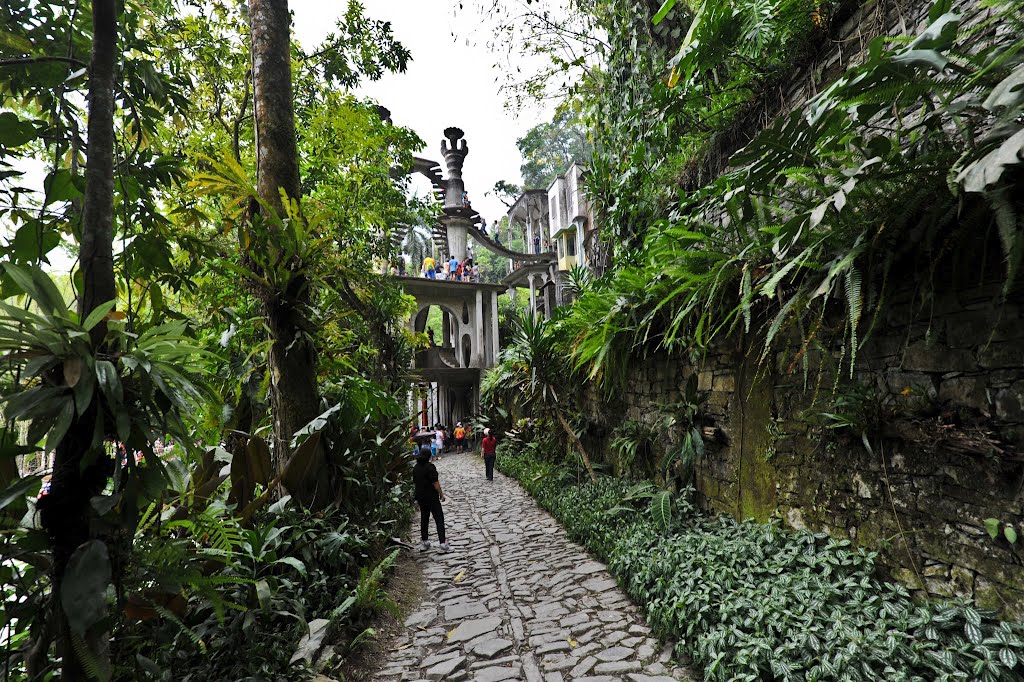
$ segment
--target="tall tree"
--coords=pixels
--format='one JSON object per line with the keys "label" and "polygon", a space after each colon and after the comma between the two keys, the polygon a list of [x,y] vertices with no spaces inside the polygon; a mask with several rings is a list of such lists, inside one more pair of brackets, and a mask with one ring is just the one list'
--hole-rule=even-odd
{"label": "tall tree", "polygon": [[[253,220],[266,220],[272,237],[279,236],[285,224],[276,224],[274,220],[303,220],[297,208],[301,193],[293,100],[290,37],[290,17],[287,0],[249,0],[249,11],[251,27],[253,99],[256,125],[257,191],[260,201],[277,215],[260,217],[258,207],[254,206]],[[274,430],[274,458],[278,472],[283,472],[291,454],[290,444],[295,433],[320,413],[316,352],[307,315],[312,295],[301,258],[294,257],[281,265],[290,270],[283,289],[264,288],[260,296],[272,343],[269,359]],[[323,448],[312,438],[300,468],[292,473],[289,491],[306,505],[323,499],[326,492],[317,485],[318,472],[324,461]],[[275,248],[273,244],[251,243],[251,249]]]}
{"label": "tall tree", "polygon": [[524,183],[524,188],[534,188],[547,189],[557,176],[562,173],[574,162],[586,164],[591,159],[592,147],[582,123],[569,107],[562,107],[555,115],[552,121],[539,124],[530,129],[523,137],[517,140],[517,146],[524,160],[520,168]]}
{"label": "tall tree", "polygon": [[[81,230],[81,264],[84,284],[79,306],[83,318],[100,305],[116,298],[112,249],[114,214],[114,95],[116,71],[118,26],[116,0],[92,0],[93,46],[89,69],[86,179]],[[101,490],[108,477],[108,459],[103,451],[107,424],[97,424],[97,405],[94,399],[83,413],[74,417],[66,435],[57,445],[50,492],[46,504],[40,506],[42,524],[50,536],[53,550],[53,612],[59,619],[59,650],[62,657],[62,678],[70,680],[86,679],[85,669],[73,646],[73,634],[63,594],[65,579],[72,556],[90,540],[90,498]],[[97,352],[101,351],[107,325],[101,322],[91,332],[92,343]],[[95,641],[88,648],[94,652],[106,650],[103,642]],[[105,546],[95,546],[92,551],[106,560],[107,552]],[[65,378],[71,373],[65,368]]]}

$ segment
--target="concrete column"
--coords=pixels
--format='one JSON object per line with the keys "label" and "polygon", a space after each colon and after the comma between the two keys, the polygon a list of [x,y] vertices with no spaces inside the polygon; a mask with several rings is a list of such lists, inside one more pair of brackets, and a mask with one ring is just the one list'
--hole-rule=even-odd
{"label": "concrete column", "polygon": [[484,339],[483,307],[482,290],[478,287],[475,293],[475,308],[473,313],[475,329],[475,337],[473,343],[473,350],[475,357],[475,367],[486,367],[486,345]]}
{"label": "concrete column", "polygon": [[456,360],[456,365],[460,368],[462,365],[462,357],[461,348],[462,344],[461,333],[461,323],[458,321],[453,321],[453,330],[454,342],[453,349]]}
{"label": "concrete column", "polygon": [[534,273],[527,274],[529,286],[529,308],[532,315],[536,315],[536,300],[535,277]]}
{"label": "concrete column", "polygon": [[560,276],[556,266],[553,263],[550,269],[553,292],[553,298],[555,305],[559,307],[563,304],[560,285]]}
{"label": "concrete column", "polygon": [[468,236],[467,229],[471,222],[467,219],[459,217],[446,217],[444,219],[450,252],[451,255],[461,262],[467,257],[467,250]]}
{"label": "concrete column", "polygon": [[577,223],[576,236],[575,234],[576,242],[577,263],[582,266],[586,266],[586,260],[583,248],[583,239],[584,227],[582,223]]}
{"label": "concrete column", "polygon": [[498,312],[498,292],[493,290],[492,295],[491,318],[491,325],[492,337],[491,342],[492,366],[497,365],[499,358],[500,346],[499,335]]}
{"label": "concrete column", "polygon": [[453,344],[451,339],[452,333],[452,326],[450,314],[442,308],[442,339],[441,346],[444,348],[451,348]]}

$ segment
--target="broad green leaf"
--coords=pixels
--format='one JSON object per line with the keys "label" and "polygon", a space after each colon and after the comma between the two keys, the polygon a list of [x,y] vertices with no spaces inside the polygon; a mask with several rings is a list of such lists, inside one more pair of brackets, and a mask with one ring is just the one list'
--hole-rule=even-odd
{"label": "broad green leaf", "polygon": [[120,406],[123,401],[123,395],[121,383],[116,368],[110,361],[104,360],[98,360],[95,365],[97,381],[101,390],[113,407]]}
{"label": "broad green leaf", "polygon": [[53,452],[66,434],[71,424],[75,414],[75,404],[73,396],[69,395],[65,398],[65,403],[56,419],[47,436],[45,450]]}
{"label": "broad green leaf", "polygon": [[44,181],[44,186],[47,204],[57,202],[69,201],[80,198],[83,194],[84,186],[84,177],[73,175],[69,169],[59,169],[50,173]]}
{"label": "broad green leaf", "polygon": [[19,479],[15,481],[0,493],[0,509],[4,508],[13,502],[38,493],[42,480],[42,475],[31,475]]}
{"label": "broad green leaf", "polygon": [[995,518],[986,518],[984,521],[985,528],[992,539],[997,539],[999,532],[1000,521]]}
{"label": "broad green leaf", "polygon": [[306,575],[307,570],[305,564],[297,558],[289,556],[285,556],[275,561],[274,563],[283,564],[290,566],[296,570],[302,575]]}
{"label": "broad green leaf", "polygon": [[6,47],[14,51],[26,54],[32,52],[32,41],[23,36],[15,34],[5,30],[0,30],[0,46]]}
{"label": "broad green leaf", "polygon": [[0,458],[6,458],[15,457],[40,451],[42,449],[38,446],[20,445],[0,445]]}
{"label": "broad green leaf", "polygon": [[1003,529],[1004,536],[1009,543],[1014,544],[1017,542],[1018,536],[1017,532],[1014,526],[1010,525],[1006,525]]}
{"label": "broad green leaf", "polygon": [[672,10],[676,3],[676,0],[665,0],[655,15],[653,16],[652,21],[653,25],[659,25],[661,22],[668,14]]}
{"label": "broad green leaf", "polygon": [[962,170],[957,177],[957,182],[961,184],[965,192],[983,192],[989,187],[998,183],[1010,168],[1020,165],[1024,156],[1024,130],[1023,128],[980,158],[975,160]]}
{"label": "broad green leaf", "polygon": [[69,560],[61,588],[61,604],[72,632],[84,639],[88,630],[106,616],[107,610],[106,592],[111,583],[111,566],[106,545],[98,540],[90,540],[76,548]]}
{"label": "broad green leaf", "polygon": [[983,105],[987,110],[992,111],[1003,108],[1011,109],[1020,106],[1024,101],[1024,64],[1016,68],[1011,74],[993,88]]}
{"label": "broad green leaf", "polygon": [[0,112],[0,147],[13,148],[21,146],[36,138],[37,132],[32,122],[20,119],[17,115],[10,111]]}
{"label": "broad green leaf", "polygon": [[651,507],[653,520],[660,530],[667,532],[671,527],[672,518],[671,495],[670,491],[661,491],[653,497]]}
{"label": "broad green leaf", "polygon": [[88,332],[97,325],[115,306],[117,300],[111,300],[95,307],[87,316],[82,326]]}

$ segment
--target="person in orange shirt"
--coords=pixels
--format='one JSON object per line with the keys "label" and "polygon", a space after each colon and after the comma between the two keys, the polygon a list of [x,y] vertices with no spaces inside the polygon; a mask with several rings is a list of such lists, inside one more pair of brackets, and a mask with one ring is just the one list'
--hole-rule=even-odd
{"label": "person in orange shirt", "polygon": [[459,453],[465,452],[466,429],[462,424],[462,422],[458,422],[454,431],[454,435],[456,443],[456,452]]}

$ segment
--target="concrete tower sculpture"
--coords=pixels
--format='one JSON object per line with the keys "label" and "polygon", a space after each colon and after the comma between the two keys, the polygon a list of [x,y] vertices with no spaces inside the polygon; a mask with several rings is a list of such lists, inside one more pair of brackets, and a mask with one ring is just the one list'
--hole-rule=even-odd
{"label": "concrete tower sculpture", "polygon": [[445,140],[441,142],[441,152],[444,158],[448,173],[445,189],[445,198],[442,216],[438,217],[445,227],[451,256],[461,261],[467,257],[467,230],[472,224],[471,211],[464,206],[463,201],[465,187],[462,175],[463,163],[469,150],[462,129],[455,127],[444,129]]}

